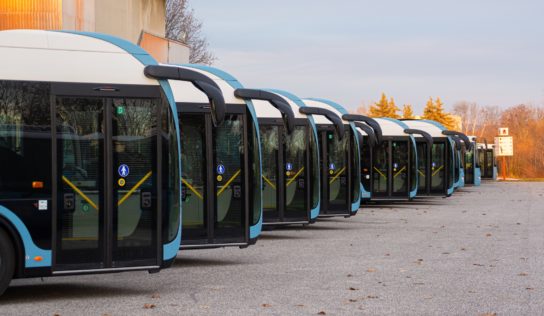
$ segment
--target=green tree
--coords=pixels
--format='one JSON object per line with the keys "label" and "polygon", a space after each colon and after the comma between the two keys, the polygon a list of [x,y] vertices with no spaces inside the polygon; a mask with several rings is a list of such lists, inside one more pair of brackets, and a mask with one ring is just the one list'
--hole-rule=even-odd
{"label": "green tree", "polygon": [[382,94],[380,100],[372,105],[370,108],[369,113],[371,117],[382,117],[399,118],[399,115],[397,113],[400,109],[396,106],[393,98],[388,99],[384,92]]}
{"label": "green tree", "polygon": [[413,119],[414,117],[414,115],[412,107],[410,104],[405,104],[403,107],[403,113],[402,118],[407,119]]}

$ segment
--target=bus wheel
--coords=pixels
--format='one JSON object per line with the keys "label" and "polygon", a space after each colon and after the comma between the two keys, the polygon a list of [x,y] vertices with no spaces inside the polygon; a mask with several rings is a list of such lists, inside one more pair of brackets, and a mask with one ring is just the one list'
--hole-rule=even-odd
{"label": "bus wheel", "polygon": [[14,255],[14,248],[10,238],[8,236],[4,230],[0,228],[0,295],[2,295],[8,286],[14,274],[15,264]]}

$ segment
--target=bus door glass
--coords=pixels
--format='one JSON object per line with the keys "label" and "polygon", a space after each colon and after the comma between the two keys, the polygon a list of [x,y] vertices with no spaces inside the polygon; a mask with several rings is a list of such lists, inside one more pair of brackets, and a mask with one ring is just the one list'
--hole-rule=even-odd
{"label": "bus door glass", "polygon": [[481,171],[482,177],[486,177],[487,175],[486,166],[487,168],[486,161],[486,149],[483,149],[478,151],[478,157],[477,157],[479,164],[480,165],[482,169]]}
{"label": "bus door glass", "polygon": [[454,173],[454,177],[455,183],[459,182],[460,178],[461,163],[460,156],[460,150],[454,149],[454,167],[455,165]]}
{"label": "bus door glass", "polygon": [[445,154],[446,152],[445,143],[441,143],[435,142],[432,147],[431,158],[431,189],[434,191],[440,192],[444,190],[445,177],[446,173]]}
{"label": "bus door glass", "polygon": [[224,121],[218,126],[213,126],[210,113],[180,112],[180,119],[182,147],[182,173],[183,235],[186,244],[193,244],[225,242],[244,242],[246,231],[244,178],[245,144],[244,114],[227,114]]}
{"label": "bus door glass", "polygon": [[408,141],[392,141],[392,193],[395,195],[405,195],[408,191],[408,164],[409,156]]}
{"label": "bus door glass", "polygon": [[285,207],[284,216],[290,219],[307,219],[308,210],[307,205],[308,201],[307,194],[308,191],[307,186],[308,185],[306,177],[307,171],[307,149],[309,148],[308,135],[308,126],[296,126],[294,130],[290,134],[284,133],[284,137],[285,141],[284,146],[284,168],[285,176],[284,180],[285,196]]}
{"label": "bus door glass", "polygon": [[374,163],[373,161],[372,183],[372,187],[373,193],[384,196],[388,193],[389,165],[389,141],[384,141],[374,147],[373,157]]}
{"label": "bus door glass", "polygon": [[427,192],[427,182],[426,178],[427,174],[427,157],[428,143],[420,141],[416,143],[416,147],[418,160],[418,167],[417,171],[419,175],[418,192]]}
{"label": "bus door glass", "polygon": [[183,215],[182,219],[183,225],[183,239],[192,239],[203,240],[207,239],[208,233],[208,214],[207,209],[208,205],[207,200],[208,196],[207,187],[207,166],[206,143],[206,116],[184,113],[180,117],[182,152],[182,203]]}
{"label": "bus door glass", "polygon": [[485,152],[485,165],[486,177],[489,178],[493,178],[494,161],[493,160],[493,150],[491,149],[487,149],[482,151],[483,152]]}
{"label": "bus door glass", "polygon": [[474,183],[474,150],[472,149],[470,150],[466,150],[465,153],[465,183]]}
{"label": "bus door glass", "polygon": [[326,138],[327,162],[326,167],[327,177],[325,181],[327,186],[329,210],[334,211],[341,211],[345,212],[348,208],[348,195],[349,191],[348,182],[349,165],[348,155],[349,133],[348,129],[341,140],[338,138],[334,131],[326,131]]}
{"label": "bus door glass", "polygon": [[368,136],[362,136],[361,157],[361,181],[365,190],[369,193],[371,190],[371,179],[372,157],[372,148],[370,147],[369,140]]}
{"label": "bus door glass", "polygon": [[214,128],[213,139],[213,147],[215,191],[215,221],[214,233],[216,238],[232,241],[244,241],[246,232],[246,218],[244,210],[246,209],[244,179],[246,175],[245,166],[246,143],[245,139],[247,136],[244,132],[244,114],[227,114],[224,121],[218,126]]}
{"label": "bus door glass", "polygon": [[279,221],[280,219],[279,209],[277,204],[278,196],[278,178],[279,140],[279,126],[269,125],[260,125],[261,144],[262,156],[263,204],[263,215],[266,221]]}
{"label": "bus door glass", "polygon": [[157,178],[160,166],[157,153],[158,108],[161,103],[156,99],[122,99],[67,97],[56,97],[55,113],[57,141],[57,198],[58,208],[56,262],[60,271],[82,265],[89,269],[157,264],[158,251],[157,242],[158,235],[157,222],[158,207],[157,191]]}

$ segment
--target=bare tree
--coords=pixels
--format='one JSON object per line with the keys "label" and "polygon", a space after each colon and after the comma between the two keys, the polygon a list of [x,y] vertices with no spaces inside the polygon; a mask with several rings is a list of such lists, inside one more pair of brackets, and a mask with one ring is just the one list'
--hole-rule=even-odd
{"label": "bare tree", "polygon": [[478,129],[479,131],[478,138],[487,139],[489,134],[491,140],[496,130],[500,124],[501,111],[498,106],[484,106],[481,111],[482,116],[482,120],[481,124]]}
{"label": "bare tree", "polygon": [[167,0],[166,7],[166,16],[167,20],[166,25],[166,37],[175,40],[185,43],[190,47],[190,54],[189,61],[190,63],[211,65],[217,59],[215,55],[209,51],[209,44],[206,38],[202,33],[202,23],[195,15],[194,10],[189,7],[187,0]]}
{"label": "bare tree", "polygon": [[473,102],[462,101],[455,104],[453,108],[453,113],[462,117],[462,132],[471,135],[476,135],[476,132],[483,123],[485,123],[485,115],[486,109]]}

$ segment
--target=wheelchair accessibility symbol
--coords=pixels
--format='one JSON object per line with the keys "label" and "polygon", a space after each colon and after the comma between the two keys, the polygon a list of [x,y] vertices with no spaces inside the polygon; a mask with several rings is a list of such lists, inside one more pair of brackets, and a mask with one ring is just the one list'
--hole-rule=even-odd
{"label": "wheelchair accessibility symbol", "polygon": [[220,176],[221,175],[225,173],[225,166],[221,164],[217,165],[217,172]]}

